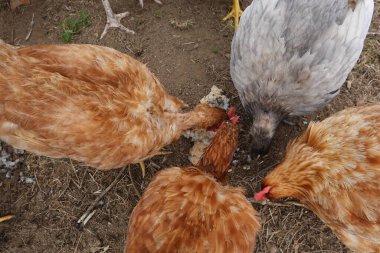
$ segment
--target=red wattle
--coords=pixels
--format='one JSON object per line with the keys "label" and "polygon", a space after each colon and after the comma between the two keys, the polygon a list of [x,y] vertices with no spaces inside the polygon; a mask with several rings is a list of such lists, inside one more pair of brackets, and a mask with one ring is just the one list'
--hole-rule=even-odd
{"label": "red wattle", "polygon": [[270,187],[268,186],[267,185],[264,189],[259,192],[254,194],[254,199],[257,201],[261,201],[265,199],[266,199],[266,194],[270,191]]}
{"label": "red wattle", "polygon": [[234,107],[232,106],[231,106],[228,111],[227,114],[230,120],[233,116],[235,116],[236,111]]}

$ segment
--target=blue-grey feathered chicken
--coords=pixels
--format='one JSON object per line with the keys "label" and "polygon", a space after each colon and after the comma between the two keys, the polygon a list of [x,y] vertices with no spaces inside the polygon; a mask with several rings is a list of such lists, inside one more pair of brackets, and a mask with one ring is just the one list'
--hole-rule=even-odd
{"label": "blue-grey feathered chicken", "polygon": [[371,20],[374,6],[373,0],[254,0],[242,15],[239,26],[232,43],[232,54],[230,68],[232,79],[245,108],[249,110],[253,117],[253,122],[250,132],[253,138],[252,145],[252,153],[266,153],[278,124],[288,115],[303,115],[314,111],[325,105],[338,94],[340,88],[357,61],[360,55]]}

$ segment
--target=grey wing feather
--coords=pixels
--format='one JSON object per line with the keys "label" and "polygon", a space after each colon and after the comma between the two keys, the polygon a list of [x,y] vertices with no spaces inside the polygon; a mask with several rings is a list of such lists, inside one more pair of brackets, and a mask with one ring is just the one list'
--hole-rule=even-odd
{"label": "grey wing feather", "polygon": [[305,114],[313,111],[324,105],[337,95],[341,86],[354,66],[360,55],[371,20],[373,11],[373,0],[358,0],[355,9],[351,8],[346,0],[253,0],[252,4],[244,11],[232,43],[232,54],[230,68],[232,79],[242,101],[245,106],[259,106],[280,108],[290,114]]}

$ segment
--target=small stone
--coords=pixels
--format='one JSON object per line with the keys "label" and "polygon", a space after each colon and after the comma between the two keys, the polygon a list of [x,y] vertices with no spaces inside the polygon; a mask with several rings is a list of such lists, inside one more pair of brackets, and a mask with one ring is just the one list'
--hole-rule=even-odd
{"label": "small stone", "polygon": [[250,170],[251,169],[250,165],[246,165],[241,168],[244,170]]}
{"label": "small stone", "polygon": [[11,171],[9,171],[7,172],[5,177],[7,178],[11,178]]}
{"label": "small stone", "polygon": [[351,89],[352,85],[352,81],[347,81],[347,84],[346,85],[349,90]]}

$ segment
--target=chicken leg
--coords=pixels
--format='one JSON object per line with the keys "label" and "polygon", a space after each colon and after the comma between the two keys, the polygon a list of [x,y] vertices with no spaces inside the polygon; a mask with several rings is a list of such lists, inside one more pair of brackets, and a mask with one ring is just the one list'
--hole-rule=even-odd
{"label": "chicken leg", "polygon": [[146,171],[146,167],[144,161],[140,162],[139,162],[141,173],[143,178],[145,178]]}
{"label": "chicken leg", "polygon": [[[139,0],[139,3],[143,9],[143,0]],[[161,4],[162,4],[162,2],[158,0],[154,0],[156,3]]]}
{"label": "chicken leg", "polygon": [[[139,163],[142,175],[143,179],[145,177],[146,171],[146,167],[144,163],[144,161],[140,162]],[[173,153],[171,152],[165,151],[161,151],[156,154],[154,155],[156,156],[161,155],[165,155]]]}
{"label": "chicken leg", "polygon": [[242,11],[240,7],[239,0],[233,0],[232,10],[231,10],[229,14],[225,16],[223,20],[225,21],[230,18],[234,18],[234,24],[235,30],[237,30],[240,16],[242,15]]}
{"label": "chicken leg", "polygon": [[114,14],[112,10],[110,5],[109,0],[102,0],[103,5],[106,13],[107,19],[105,27],[102,34],[101,33],[100,39],[101,39],[105,36],[108,31],[109,28],[118,28],[128,33],[132,34],[136,33],[134,31],[127,28],[120,23],[120,20],[125,17],[129,15],[129,12],[120,13],[118,14]]}

